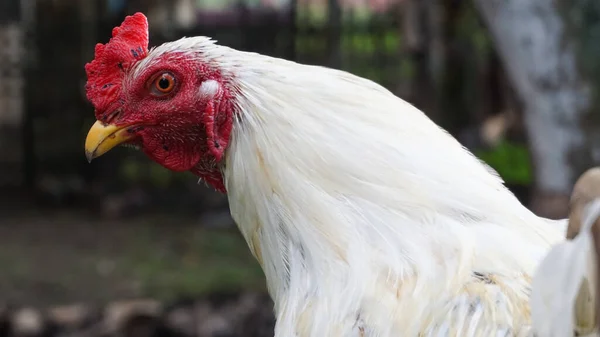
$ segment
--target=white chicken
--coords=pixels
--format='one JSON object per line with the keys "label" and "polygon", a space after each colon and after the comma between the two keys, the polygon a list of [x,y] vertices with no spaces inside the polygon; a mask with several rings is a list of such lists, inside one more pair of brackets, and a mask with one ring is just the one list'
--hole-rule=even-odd
{"label": "white chicken", "polygon": [[88,76],[87,93],[98,119],[87,135],[85,147],[89,161],[122,143],[137,146],[153,160],[174,171],[190,171],[228,196],[232,216],[263,269],[275,305],[277,337],[520,336],[532,334],[529,302],[532,273],[553,244],[563,239],[567,221],[552,221],[535,216],[506,189],[501,179],[423,113],[374,82],[343,71],[306,65],[220,46],[205,37],[185,38],[148,50],[147,19],[140,13],[127,17],[108,44],[96,46],[96,59],[86,66]]}

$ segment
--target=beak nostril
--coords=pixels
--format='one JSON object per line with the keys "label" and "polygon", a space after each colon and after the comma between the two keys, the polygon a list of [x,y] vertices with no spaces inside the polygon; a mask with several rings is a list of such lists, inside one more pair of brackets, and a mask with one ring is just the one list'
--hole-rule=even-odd
{"label": "beak nostril", "polygon": [[134,126],[127,129],[128,134],[129,133],[134,133],[142,130],[145,128],[142,126]]}

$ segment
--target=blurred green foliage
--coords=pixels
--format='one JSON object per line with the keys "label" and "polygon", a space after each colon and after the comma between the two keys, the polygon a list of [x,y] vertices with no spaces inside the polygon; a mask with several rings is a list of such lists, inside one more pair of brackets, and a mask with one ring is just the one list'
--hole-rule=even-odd
{"label": "blurred green foliage", "polygon": [[156,249],[165,246],[156,243],[166,239],[159,233],[151,230],[139,233],[120,265],[124,273],[130,274],[132,278],[138,281],[143,295],[165,300],[172,299],[183,294],[191,296],[198,295],[213,291],[227,291],[245,289],[264,290],[264,276],[258,264],[252,256],[244,240],[236,229],[228,230],[211,230],[195,228],[189,228],[174,242],[169,242],[171,249]]}
{"label": "blurred green foliage", "polygon": [[7,218],[0,229],[0,263],[2,267],[2,276],[0,280],[0,295],[6,303],[33,304],[54,304],[75,301],[103,302],[124,296],[149,297],[167,301],[176,299],[182,296],[200,296],[214,291],[265,290],[265,280],[262,271],[237,228],[210,229],[191,219],[173,214],[158,214],[120,220],[92,220],[89,215],[81,216],[71,212],[57,213],[36,213],[35,209],[27,215]]}
{"label": "blurred green foliage", "polygon": [[533,176],[529,150],[525,145],[512,143],[508,141],[504,140],[491,150],[483,151],[479,151],[475,154],[499,173],[506,183],[524,185],[528,185],[532,183]]}

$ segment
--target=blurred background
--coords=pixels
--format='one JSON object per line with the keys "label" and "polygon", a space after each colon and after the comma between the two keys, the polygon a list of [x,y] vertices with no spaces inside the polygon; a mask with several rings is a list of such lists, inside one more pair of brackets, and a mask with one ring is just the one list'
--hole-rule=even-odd
{"label": "blurred background", "polygon": [[229,216],[226,198],[198,183],[192,174],[172,173],[146,159],[142,154],[126,149],[115,150],[88,165],[82,152],[85,136],[94,119],[92,106],[86,101],[84,64],[92,60],[95,43],[108,41],[113,27],[119,25],[127,14],[142,11],[149,17],[152,46],[184,36],[207,35],[231,47],[307,63],[339,68],[376,81],[424,111],[499,173],[513,192],[536,213],[556,219],[567,215],[569,194],[577,176],[600,160],[599,104],[600,74],[600,3],[596,0],[534,0],[512,1],[488,0],[0,0],[0,336],[116,335],[131,336],[272,336],[271,302],[266,295],[263,275]]}

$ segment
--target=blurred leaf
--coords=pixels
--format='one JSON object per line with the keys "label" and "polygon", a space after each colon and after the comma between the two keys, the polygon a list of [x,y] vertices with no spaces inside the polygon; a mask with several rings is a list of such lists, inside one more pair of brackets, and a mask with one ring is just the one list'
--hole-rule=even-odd
{"label": "blurred leaf", "polygon": [[529,152],[526,146],[511,143],[507,141],[502,141],[498,146],[491,150],[478,152],[477,156],[497,171],[500,176],[508,183],[513,183],[527,185],[532,183],[532,165],[531,167]]}
{"label": "blurred leaf", "polygon": [[371,55],[375,50],[375,45],[373,39],[373,34],[357,34],[352,37],[352,48],[354,52]]}
{"label": "blurred leaf", "polygon": [[386,52],[393,53],[398,51],[400,47],[402,40],[401,42],[401,37],[398,33],[393,30],[389,30],[385,33],[384,38],[384,43]]}

